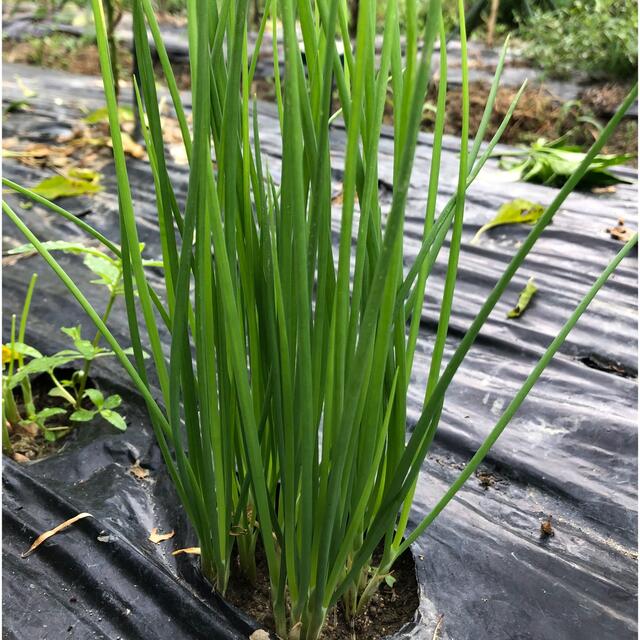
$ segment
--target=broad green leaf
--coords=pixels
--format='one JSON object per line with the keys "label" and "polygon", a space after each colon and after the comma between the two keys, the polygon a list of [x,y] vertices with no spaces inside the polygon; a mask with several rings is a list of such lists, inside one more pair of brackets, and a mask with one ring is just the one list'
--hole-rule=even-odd
{"label": "broad green leaf", "polygon": [[518,301],[515,307],[507,313],[507,318],[515,318],[521,316],[529,304],[533,296],[538,290],[534,282],[534,278],[532,276],[528,281],[525,287],[520,294]]}
{"label": "broad green leaf", "polygon": [[502,205],[498,210],[497,214],[492,220],[481,227],[475,235],[471,242],[473,244],[477,243],[481,235],[489,229],[502,225],[524,223],[534,224],[544,213],[544,206],[522,199],[516,199]]}
{"label": "broad green leaf", "polygon": [[[13,350],[14,354],[18,354],[23,356],[27,356],[33,358],[40,358],[44,356],[36,349],[28,345],[21,342],[13,342]],[[9,345],[3,345],[8,348],[9,348]]]}
{"label": "broad green leaf", "polygon": [[117,262],[104,255],[90,254],[86,254],[83,260],[84,264],[94,273],[99,276],[100,280],[95,280],[91,283],[96,283],[103,284],[109,287],[114,288],[118,286],[122,277],[122,271]]}
{"label": "broad green leaf", "polygon": [[[101,279],[91,281],[92,283],[105,285],[117,294],[121,293],[122,269],[121,262],[118,258],[114,258],[99,249],[76,242],[57,240],[44,243],[48,251],[62,251],[69,254],[82,255],[85,266]],[[13,249],[9,253],[13,255],[33,252],[33,246],[26,244]],[[157,266],[156,261],[150,261],[148,266]]]}
{"label": "broad green leaf", "polygon": [[100,411],[100,415],[111,424],[116,428],[122,431],[125,431],[127,427],[125,419],[118,413],[108,409]]}
{"label": "broad green leaf", "polygon": [[83,408],[75,411],[70,415],[70,420],[74,421],[83,422],[91,421],[98,412],[97,410],[88,410]]}
{"label": "broad green leaf", "polygon": [[75,327],[62,327],[61,331],[72,339],[75,347],[84,359],[90,360],[96,357],[96,356],[101,350],[93,345],[91,341],[81,338],[81,329],[80,325]]}
{"label": "broad green leaf", "polygon": [[105,399],[101,407],[105,410],[109,410],[114,409],[121,405],[123,399],[117,394],[112,394]]}
{"label": "broad green leaf", "polygon": [[[108,108],[105,106],[90,112],[82,120],[88,124],[107,123],[108,121]],[[134,116],[133,109],[125,104],[118,107],[118,115],[121,123],[126,122],[134,122]]]}
{"label": "broad green leaf", "polygon": [[63,437],[70,431],[70,427],[63,426],[61,427],[42,427],[44,436],[46,440],[50,442],[54,442],[59,439]]}
{"label": "broad green leaf", "polygon": [[[43,242],[42,245],[49,251],[55,251],[60,250],[66,253],[74,254],[95,253],[102,253],[97,249],[93,248],[77,242],[72,242],[60,240]],[[24,244],[12,249],[7,252],[11,255],[34,252],[34,247],[30,244]]]}
{"label": "broad green leaf", "polygon": [[36,374],[48,372],[77,360],[83,359],[83,355],[77,351],[69,350],[65,350],[51,356],[46,356],[32,360],[26,364],[13,374],[8,388],[12,389],[24,379]]}
{"label": "broad green leaf", "polygon": [[[564,144],[562,139],[551,141],[540,138],[524,151],[501,152],[500,167],[507,170],[517,171],[523,181],[535,182],[560,187],[575,173],[585,159],[587,154],[582,152],[579,147]],[[577,184],[577,188],[589,188],[607,186],[618,183],[628,183],[629,181],[608,171],[609,167],[626,163],[634,157],[629,154],[617,154],[605,155],[601,154],[595,156],[591,161],[587,170]]]}
{"label": "broad green leaf", "polygon": [[53,416],[57,415],[61,415],[66,413],[65,409],[57,407],[49,407],[43,409],[39,411],[33,416],[36,421],[44,423],[47,419]]}
{"label": "broad green leaf", "polygon": [[58,438],[59,437],[55,432],[45,427],[43,429],[43,434],[46,441],[51,442],[55,442]]}
{"label": "broad green leaf", "polygon": [[[89,388],[85,390],[84,395],[90,399],[90,400],[97,409],[102,409],[104,405],[104,397],[102,393],[97,389],[93,388]],[[104,408],[110,408],[109,406]]]}
{"label": "broad green leaf", "polygon": [[[35,358],[39,358],[43,356],[38,350],[23,343],[15,341],[13,345],[7,344],[2,345],[2,363],[3,365],[12,360],[17,360],[19,355]],[[10,347],[13,346],[13,349]]]}
{"label": "broad green leaf", "polygon": [[385,583],[386,583],[388,587],[392,588],[397,581],[397,579],[390,574],[388,574],[384,577]]}
{"label": "broad green leaf", "polygon": [[62,197],[69,197],[92,194],[101,191],[102,187],[100,183],[100,174],[94,174],[89,178],[86,171],[82,172],[74,172],[75,176],[70,172],[66,175],[58,175],[47,178],[31,188],[32,191],[50,200],[55,200]]}
{"label": "broad green leaf", "polygon": [[[48,395],[51,397],[60,397],[66,399],[68,397],[63,390],[56,386],[54,386],[49,390]],[[64,384],[68,381],[61,381],[62,386],[70,386],[70,384]]]}

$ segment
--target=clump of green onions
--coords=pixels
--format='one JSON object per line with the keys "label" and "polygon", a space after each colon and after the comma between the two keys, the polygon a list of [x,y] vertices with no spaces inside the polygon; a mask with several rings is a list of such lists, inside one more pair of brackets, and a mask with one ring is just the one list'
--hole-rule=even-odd
{"label": "clump of green onions", "polygon": [[[355,45],[350,40],[345,0],[267,0],[256,47],[250,57],[247,44],[247,0],[187,0],[192,96],[193,133],[189,127],[150,0],[134,0],[134,36],[140,76],[137,98],[155,189],[164,271],[164,291],[155,291],[145,275],[121,136],[101,0],[92,0],[117,172],[121,233],[120,248],[61,208],[34,194],[32,198],[82,227],[121,256],[131,341],[135,356],[132,363],[85,297],[37,238],[5,202],[5,212],[61,278],[105,337],[145,400],[166,465],[199,539],[203,573],[224,594],[235,560],[249,578],[255,577],[258,542],[267,561],[276,631],[283,638],[317,639],[329,610],[341,600],[350,619],[362,611],[397,559],[440,513],[488,452],[599,288],[637,241],[634,235],[591,288],[455,483],[414,531],[406,530],[417,477],[434,437],[451,380],[514,274],[638,93],[634,89],[581,164],[520,246],[448,362],[443,362],[460,252],[466,191],[484,165],[512,115],[517,97],[492,142],[482,147],[504,61],[504,52],[475,141],[469,141],[469,97],[464,20],[461,24],[463,84],[462,127],[457,191],[448,204],[436,211],[446,103],[447,61],[440,0],[430,0],[425,30],[418,29],[416,0],[406,0],[406,35],[401,48],[397,0],[386,2],[381,52],[375,52],[375,0],[360,0]],[[405,208],[434,47],[440,41],[439,94],[421,249],[409,270],[404,269],[403,236]],[[280,76],[280,55],[274,43],[274,74],[282,147],[281,181],[277,186],[261,157],[257,108],[251,105],[250,90],[266,25],[284,41],[284,75]],[[407,439],[407,397],[427,279],[450,231],[448,266],[421,416]],[[167,166],[147,28],[153,37],[191,164],[186,205],[179,206]],[[393,92],[394,156],[392,204],[386,208],[378,192],[378,148],[388,85]],[[337,254],[333,255],[330,127],[341,116],[347,133]],[[170,336],[170,354],[164,353],[160,336],[165,329]],[[332,112],[334,85],[341,113]],[[336,40],[344,45],[344,61],[339,57]],[[383,552],[374,565],[374,550]]]}

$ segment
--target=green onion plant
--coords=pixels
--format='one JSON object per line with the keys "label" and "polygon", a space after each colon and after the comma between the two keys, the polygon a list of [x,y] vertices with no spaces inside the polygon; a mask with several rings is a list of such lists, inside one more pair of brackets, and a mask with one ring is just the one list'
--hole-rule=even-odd
{"label": "green onion plant", "polygon": [[[503,51],[479,130],[470,140],[466,34],[461,20],[463,88],[462,125],[456,193],[443,208],[437,202],[446,103],[447,47],[439,47],[439,95],[420,252],[411,264],[404,262],[403,231],[408,192],[435,44],[445,42],[441,0],[430,0],[424,28],[418,26],[417,0],[406,1],[406,34],[400,37],[397,0],[386,0],[381,50],[376,51],[376,2],[360,0],[355,41],[351,43],[346,0],[267,0],[255,50],[247,49],[248,0],[187,0],[193,128],[189,126],[150,0],[134,0],[135,46],[141,77],[135,93],[154,182],[164,280],[163,290],[155,290],[145,274],[121,134],[102,2],[92,0],[117,177],[121,237],[118,246],[69,213],[38,195],[31,196],[107,245],[122,261],[124,294],[134,355],[132,361],[71,278],[7,203],[2,209],[68,287],[120,360],[146,403],[166,466],[200,542],[202,572],[222,595],[235,568],[255,579],[257,551],[266,557],[276,631],[281,638],[318,639],[329,610],[340,601],[349,620],[360,613],[399,557],[439,514],[486,455],[606,278],[638,241],[634,235],[590,289],[456,482],[415,529],[408,530],[409,514],[419,471],[435,435],[450,382],[516,271],[637,95],[635,88],[509,262],[448,362],[444,358],[458,266],[467,193],[511,118],[521,89],[493,140],[483,145],[505,58]],[[407,437],[407,395],[425,294],[434,263],[449,235],[448,265],[420,419]],[[284,43],[283,54],[273,51],[276,97],[282,147],[280,179],[277,184],[261,155],[258,110],[250,91],[266,26]],[[147,29],[152,36],[180,127],[189,163],[188,193],[183,207],[178,200],[167,163]],[[388,86],[393,94],[394,152],[392,203],[387,207],[378,193],[378,150]],[[340,210],[332,209],[331,127],[341,119],[346,131]],[[337,243],[331,218],[338,218]],[[166,352],[161,335],[171,336]]]}

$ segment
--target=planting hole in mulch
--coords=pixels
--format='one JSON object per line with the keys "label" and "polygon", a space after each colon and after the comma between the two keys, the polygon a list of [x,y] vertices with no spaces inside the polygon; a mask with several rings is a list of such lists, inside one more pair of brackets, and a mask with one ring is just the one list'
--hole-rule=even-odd
{"label": "planting hole in mulch", "polygon": [[[397,632],[414,618],[419,605],[418,589],[414,558],[409,550],[399,557],[392,569],[392,577],[396,580],[391,587],[383,581],[378,591],[372,598],[367,610],[355,620],[352,627],[346,619],[342,602],[328,613],[321,640],[368,640],[376,640],[387,637]],[[242,574],[237,566],[232,573],[225,599],[251,616],[265,629],[273,633],[275,629],[271,608],[269,578],[264,554],[258,548],[257,553],[257,579],[255,584],[251,584]],[[379,560],[379,553],[374,557],[374,561]]]}
{"label": "planting hole in mulch", "polygon": [[[39,410],[46,408],[61,408],[65,410],[64,414],[55,415],[47,420],[47,428],[55,430],[59,430],[60,436],[55,440],[49,440],[45,437],[44,432],[36,423],[27,423],[20,425],[14,425],[8,424],[13,459],[21,463],[25,463],[42,459],[57,453],[67,446],[77,435],[79,429],[92,429],[95,425],[91,422],[74,423],[69,420],[69,416],[73,411],[63,398],[50,396],[49,392],[54,385],[47,374],[41,374],[31,380],[31,385],[34,403]],[[21,391],[18,386],[14,391],[20,416],[28,415],[21,397]],[[61,379],[65,379],[73,374],[75,369],[58,368],[55,373]],[[86,397],[83,403],[83,408],[90,408],[90,401]],[[87,388],[95,388],[94,383],[90,377],[87,384]],[[67,426],[69,430],[62,430]]]}

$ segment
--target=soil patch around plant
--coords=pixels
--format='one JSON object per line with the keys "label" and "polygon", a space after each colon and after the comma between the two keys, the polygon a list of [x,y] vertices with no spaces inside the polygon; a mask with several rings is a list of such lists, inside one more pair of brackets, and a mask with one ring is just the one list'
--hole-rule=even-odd
{"label": "soil patch around plant", "polygon": [[[394,564],[392,575],[395,580],[392,587],[383,582],[377,594],[374,595],[366,611],[353,621],[353,626],[348,622],[341,602],[329,612],[320,640],[377,640],[390,636],[412,621],[419,606],[418,588],[416,576],[414,559],[411,552],[405,552]],[[266,559],[259,548],[257,554],[257,584],[251,584],[242,574],[238,566],[232,574],[225,599],[251,616],[267,631],[276,632],[271,607],[269,580]]]}

